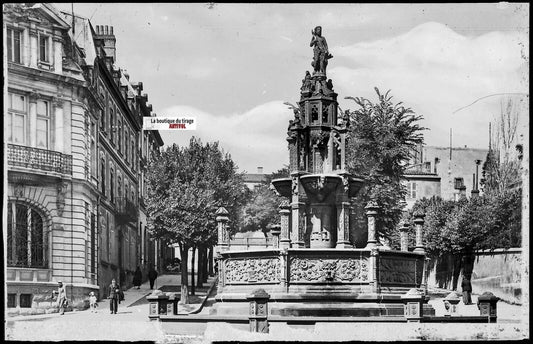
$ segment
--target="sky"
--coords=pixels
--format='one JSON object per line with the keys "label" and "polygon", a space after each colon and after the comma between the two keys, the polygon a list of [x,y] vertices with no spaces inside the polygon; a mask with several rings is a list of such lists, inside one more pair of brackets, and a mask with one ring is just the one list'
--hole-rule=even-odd
{"label": "sky", "polygon": [[529,83],[529,5],[525,3],[459,4],[299,4],[137,3],[55,3],[56,8],[90,18],[92,25],[113,25],[117,43],[117,65],[128,72],[131,81],[141,81],[157,116],[197,117],[197,131],[160,131],[165,144],[186,145],[193,134],[205,142],[219,141],[222,148],[232,156],[241,171],[254,173],[260,165],[267,174],[288,165],[286,130],[293,113],[283,102],[297,103],[305,70],[312,70],[311,30],[319,24],[333,56],[327,70],[342,109],[357,109],[356,103],[343,98],[350,96],[377,100],[374,86],[384,92],[390,89],[394,101],[401,102],[423,117],[425,144],[433,146],[448,146],[452,129],[452,146],[457,147],[488,148],[488,122],[493,122],[500,111],[502,101],[509,99],[522,104],[521,132],[528,137]]}

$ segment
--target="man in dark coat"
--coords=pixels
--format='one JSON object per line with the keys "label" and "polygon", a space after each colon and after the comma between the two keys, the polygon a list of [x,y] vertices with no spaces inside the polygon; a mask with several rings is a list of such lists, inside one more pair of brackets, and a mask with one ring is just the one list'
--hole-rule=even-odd
{"label": "man in dark coat", "polygon": [[136,289],[140,289],[140,285],[142,284],[142,274],[141,270],[139,266],[137,266],[137,268],[134,274],[133,282],[133,286],[136,287],[138,288]]}
{"label": "man in dark coat", "polygon": [[109,292],[110,310],[111,314],[117,314],[118,308],[118,304],[120,300],[120,292],[121,294],[120,286],[117,284],[115,279],[112,279],[112,281],[109,287]]}
{"label": "man in dark coat", "polygon": [[153,289],[154,283],[158,275],[157,271],[155,270],[153,266],[150,269],[149,273],[148,271],[148,276],[150,284],[150,289]]}
{"label": "man in dark coat", "polygon": [[463,304],[468,305],[472,304],[471,295],[472,290],[472,286],[470,280],[470,276],[465,276],[462,281],[461,285],[463,293]]}

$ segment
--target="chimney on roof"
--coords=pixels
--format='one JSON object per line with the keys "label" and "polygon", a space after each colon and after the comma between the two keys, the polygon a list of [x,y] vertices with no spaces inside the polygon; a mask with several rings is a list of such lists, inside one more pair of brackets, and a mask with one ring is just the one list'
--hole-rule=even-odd
{"label": "chimney on roof", "polygon": [[263,174],[263,167],[257,167],[257,173],[259,174]]}
{"label": "chimney on roof", "polygon": [[103,47],[107,57],[112,57],[113,62],[117,61],[116,60],[116,38],[113,32],[113,26],[104,25],[96,25],[96,35],[95,39],[103,43]]}

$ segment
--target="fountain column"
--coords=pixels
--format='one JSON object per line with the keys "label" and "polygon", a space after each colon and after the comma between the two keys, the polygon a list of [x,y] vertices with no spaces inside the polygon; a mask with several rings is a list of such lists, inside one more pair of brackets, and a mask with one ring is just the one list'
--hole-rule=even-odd
{"label": "fountain column", "polygon": [[290,229],[290,212],[291,214],[289,202],[285,200],[281,202],[279,208],[279,212],[281,219],[281,232],[279,241],[279,245],[282,249],[290,247],[290,243],[291,241],[289,237]]}
{"label": "fountain column", "polygon": [[366,211],[367,209],[366,214],[368,218],[368,237],[367,242],[366,249],[370,249],[377,246],[376,231],[376,226],[375,221],[378,213],[379,207],[373,200],[365,207]]}
{"label": "fountain column", "polygon": [[337,238],[336,249],[350,248],[354,248],[350,242],[349,233],[349,229],[350,221],[349,223],[350,208],[351,204],[346,200],[341,201],[343,202],[338,203],[337,208],[337,220],[338,218],[337,227]]}

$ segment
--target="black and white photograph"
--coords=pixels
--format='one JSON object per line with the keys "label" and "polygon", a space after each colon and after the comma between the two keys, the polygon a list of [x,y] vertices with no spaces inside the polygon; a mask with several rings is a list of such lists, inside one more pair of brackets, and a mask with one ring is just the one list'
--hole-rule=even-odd
{"label": "black and white photograph", "polygon": [[522,2],[462,3],[21,3],[3,3],[3,211],[4,341],[121,341],[195,344],[261,342],[529,341],[529,98],[530,4]]}

